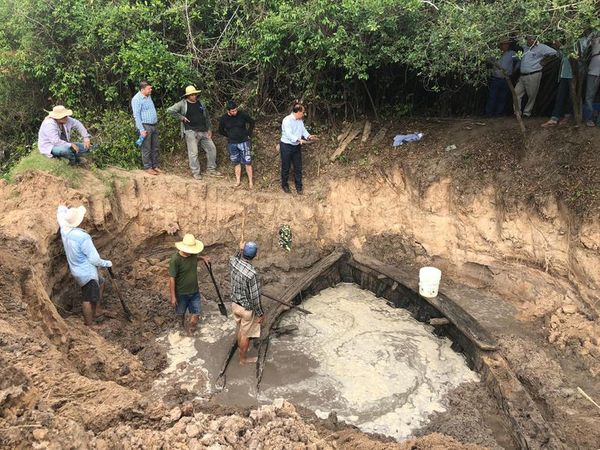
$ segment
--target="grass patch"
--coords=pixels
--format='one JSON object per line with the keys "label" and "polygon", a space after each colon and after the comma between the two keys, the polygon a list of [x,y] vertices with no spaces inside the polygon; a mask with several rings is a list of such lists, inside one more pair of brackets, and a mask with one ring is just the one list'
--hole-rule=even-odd
{"label": "grass patch", "polygon": [[81,176],[78,168],[69,165],[67,160],[56,158],[49,158],[35,151],[21,159],[18,163],[14,165],[4,177],[9,183],[13,183],[18,175],[35,171],[43,171],[64,179],[68,181],[71,187],[78,187]]}

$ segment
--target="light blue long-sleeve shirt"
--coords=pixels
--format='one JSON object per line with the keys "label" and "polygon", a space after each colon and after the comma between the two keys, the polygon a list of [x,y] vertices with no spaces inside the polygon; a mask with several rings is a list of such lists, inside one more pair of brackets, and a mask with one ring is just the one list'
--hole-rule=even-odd
{"label": "light blue long-sleeve shirt", "polygon": [[60,226],[61,236],[69,267],[72,275],[80,286],[83,286],[92,280],[100,281],[99,279],[97,267],[112,267],[111,261],[101,259],[98,252],[95,247],[89,234],[80,228],[71,228],[64,225],[64,217],[68,210],[66,206],[61,205],[58,209],[57,214],[57,220]]}
{"label": "light blue long-sleeve shirt", "polygon": [[544,44],[539,43],[530,47],[525,46],[523,56],[522,56],[520,68],[521,74],[528,74],[542,70],[541,62],[545,56],[555,55],[558,51]]}
{"label": "light blue long-sleeve shirt", "polygon": [[139,92],[130,100],[136,127],[140,132],[144,131],[143,124],[156,124],[158,120],[156,109],[151,96],[144,96]]}
{"label": "light blue long-sleeve shirt", "polygon": [[307,140],[310,134],[305,128],[303,120],[295,118],[293,114],[290,114],[283,119],[281,128],[282,130],[281,142],[288,144],[295,145],[299,145],[301,139]]}

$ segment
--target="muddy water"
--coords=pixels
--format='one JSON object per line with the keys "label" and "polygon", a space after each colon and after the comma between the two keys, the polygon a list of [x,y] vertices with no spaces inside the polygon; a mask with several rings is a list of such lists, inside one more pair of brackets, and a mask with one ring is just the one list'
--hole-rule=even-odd
{"label": "muddy water", "polygon": [[444,410],[444,397],[453,388],[464,382],[478,381],[477,375],[469,370],[463,357],[450,349],[452,341],[432,335],[432,328],[413,319],[406,310],[391,308],[381,299],[353,284],[341,284],[305,301],[303,305],[314,313],[308,316],[292,310],[280,319],[278,327],[296,330],[271,339],[260,392],[256,390],[256,367],[240,366],[235,355],[228,369],[226,390],[219,392],[215,391],[214,382],[233,337],[233,320],[221,317],[215,309],[206,309],[196,336],[190,339],[176,330],[161,338],[168,350],[169,365],[155,385],[157,391],[176,384],[203,397],[213,394],[218,403],[242,406],[270,403],[277,398],[284,398],[309,408],[325,419],[334,410],[339,419],[357,426],[364,431],[384,434],[400,440],[409,437],[413,431],[424,425],[431,413]]}
{"label": "muddy water", "polygon": [[281,326],[298,326],[297,332],[272,339],[261,391],[265,398],[284,397],[312,409],[319,415],[325,417],[332,411],[336,411],[338,418],[355,425],[364,431],[384,434],[400,440],[410,436],[412,431],[423,425],[431,412],[444,410],[444,396],[448,391],[464,382],[478,381],[477,375],[468,369],[463,356],[452,351],[450,340],[432,335],[430,327],[415,320],[404,309],[392,309],[381,299],[353,284],[342,284],[307,300],[304,305],[314,314],[289,313],[281,321]]}

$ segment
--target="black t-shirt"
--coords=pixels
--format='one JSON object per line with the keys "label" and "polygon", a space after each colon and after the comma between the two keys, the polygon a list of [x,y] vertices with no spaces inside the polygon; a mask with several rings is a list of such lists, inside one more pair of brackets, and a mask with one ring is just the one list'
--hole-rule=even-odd
{"label": "black t-shirt", "polygon": [[248,114],[243,111],[238,111],[237,116],[231,116],[227,113],[222,116],[219,123],[219,133],[228,138],[228,142],[232,144],[239,144],[248,141],[252,134],[255,125],[255,121]]}
{"label": "black t-shirt", "polygon": [[184,123],[186,130],[192,130],[196,131],[205,132],[208,130],[208,125],[206,117],[205,107],[198,101],[194,103],[187,102],[187,111],[185,116],[189,121],[189,123]]}

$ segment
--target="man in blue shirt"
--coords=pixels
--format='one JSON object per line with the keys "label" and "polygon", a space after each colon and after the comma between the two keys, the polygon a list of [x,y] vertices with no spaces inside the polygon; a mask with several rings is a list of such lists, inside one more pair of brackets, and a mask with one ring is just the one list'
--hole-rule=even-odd
{"label": "man in blue shirt", "polygon": [[97,267],[112,267],[112,261],[101,259],[92,241],[91,236],[82,229],[78,227],[83,220],[86,210],[84,206],[69,208],[61,204],[57,211],[57,220],[60,227],[61,236],[71,274],[82,289],[83,298],[82,303],[84,322],[87,326],[92,326],[94,318],[100,315],[99,303],[102,299],[104,280],[98,273]]}
{"label": "man in blue shirt", "polygon": [[140,81],[140,91],[130,100],[136,127],[143,140],[141,147],[142,158],[144,170],[151,175],[156,175],[162,172],[159,168],[158,157],[159,141],[157,125],[158,119],[155,106],[151,97],[152,87],[147,81]]}
{"label": "man in blue shirt", "polygon": [[292,113],[284,118],[282,122],[282,134],[279,149],[281,160],[281,185],[284,192],[290,193],[288,181],[291,166],[293,165],[295,185],[297,193],[301,195],[303,193],[302,174],[302,163],[301,146],[309,141],[316,139],[316,136],[309,134],[304,125],[303,119],[305,111],[304,106],[299,103],[295,103],[292,109]]}
{"label": "man in blue shirt", "polygon": [[504,114],[506,107],[506,102],[510,92],[505,76],[510,77],[513,72],[516,60],[516,53],[510,49],[511,42],[510,39],[504,39],[499,44],[502,55],[498,60],[493,61],[493,67],[489,85],[489,93],[485,108],[485,115],[490,117],[495,116],[500,116]]}

